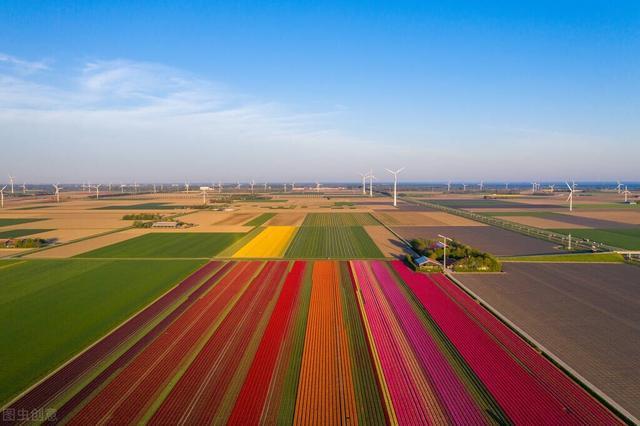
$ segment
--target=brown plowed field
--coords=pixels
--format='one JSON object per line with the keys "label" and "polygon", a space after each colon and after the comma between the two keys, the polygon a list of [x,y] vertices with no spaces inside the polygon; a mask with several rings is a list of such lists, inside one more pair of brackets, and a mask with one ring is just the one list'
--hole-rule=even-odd
{"label": "brown plowed field", "polygon": [[397,226],[392,228],[404,238],[408,240],[415,238],[436,239],[439,234],[452,238],[478,249],[500,256],[509,256],[543,254],[554,254],[561,253],[553,243],[526,236],[518,233],[491,226],[464,227],[460,226],[422,227]]}

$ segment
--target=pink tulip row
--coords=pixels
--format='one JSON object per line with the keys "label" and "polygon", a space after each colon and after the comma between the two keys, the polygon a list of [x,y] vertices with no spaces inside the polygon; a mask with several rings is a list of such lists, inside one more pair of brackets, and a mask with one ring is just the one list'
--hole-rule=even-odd
{"label": "pink tulip row", "polygon": [[478,424],[489,423],[489,419],[485,418],[480,408],[473,400],[462,381],[438,347],[433,337],[425,327],[407,298],[392,275],[385,263],[377,261],[371,265],[378,282],[391,306],[407,337],[415,354],[419,360],[424,373],[432,383],[440,402],[446,410],[450,419],[456,424]]}

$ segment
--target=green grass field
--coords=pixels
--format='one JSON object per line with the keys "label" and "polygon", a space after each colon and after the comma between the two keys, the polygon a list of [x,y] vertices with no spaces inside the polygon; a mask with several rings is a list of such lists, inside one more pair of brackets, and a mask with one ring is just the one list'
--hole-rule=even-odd
{"label": "green grass field", "polygon": [[245,223],[244,226],[259,226],[263,224],[276,215],[274,214],[276,213],[263,213],[257,217]]}
{"label": "green grass field", "polygon": [[514,262],[544,262],[548,263],[553,262],[565,262],[588,263],[623,263],[624,259],[623,256],[617,253],[578,253],[574,254],[543,255],[533,256],[507,257],[500,258],[501,261]]}
{"label": "green grass field", "polygon": [[0,227],[9,226],[20,224],[29,223],[40,221],[46,219],[42,219],[38,218],[37,219],[31,218],[0,218]]}
{"label": "green grass field", "polygon": [[150,233],[128,240],[88,252],[77,256],[84,258],[211,258],[244,236],[244,233]]}
{"label": "green grass field", "polygon": [[284,256],[291,259],[302,258],[344,259],[385,258],[365,230],[359,226],[335,226],[331,227],[311,226],[303,226],[298,231]]}
{"label": "green grass field", "polygon": [[366,225],[380,225],[369,213],[309,213],[306,217],[302,225],[304,227],[346,227]]}
{"label": "green grass field", "polygon": [[21,237],[35,234],[50,231],[50,229],[13,229],[15,230],[0,231],[0,239],[18,238]]}
{"label": "green grass field", "polygon": [[584,238],[616,247],[631,250],[640,250],[640,227],[635,227],[633,228],[620,228],[598,229],[554,229],[553,231],[564,234],[570,234],[574,237]]}
{"label": "green grass field", "polygon": [[0,353],[0,405],[79,352],[166,291],[205,262],[200,260],[90,260],[66,259],[62,260],[0,261],[0,339],[2,346]]}

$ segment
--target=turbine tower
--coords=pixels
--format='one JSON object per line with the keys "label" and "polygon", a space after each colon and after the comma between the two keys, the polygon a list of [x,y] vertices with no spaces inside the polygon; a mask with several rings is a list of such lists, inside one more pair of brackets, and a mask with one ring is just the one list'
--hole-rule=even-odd
{"label": "turbine tower", "polygon": [[63,188],[58,185],[60,184],[54,184],[53,186],[55,189],[56,202],[59,203],[60,201],[60,189],[62,189]]}
{"label": "turbine tower", "polygon": [[575,189],[575,182],[572,183],[572,185],[569,185],[568,182],[565,182],[567,187],[568,187],[570,192],[568,197],[567,200],[569,203],[569,211],[572,212],[573,206],[573,196]]}
{"label": "turbine tower", "polygon": [[14,183],[15,177],[10,174],[8,175],[10,182],[11,190],[11,194],[14,194]]}
{"label": "turbine tower", "polygon": [[366,195],[366,183],[367,173],[359,173],[362,179],[362,194],[365,195]]}
{"label": "turbine tower", "polygon": [[451,190],[451,181],[448,181],[447,186],[447,192],[450,192]]}
{"label": "turbine tower", "polygon": [[619,195],[620,193],[621,195],[623,185],[620,180],[617,180],[617,184],[616,189]]}
{"label": "turbine tower", "polygon": [[189,193],[190,189],[190,183],[187,181],[186,180],[184,186],[187,194]]}
{"label": "turbine tower", "polygon": [[397,208],[397,190],[398,174],[404,170],[404,167],[394,171],[393,171],[389,169],[384,169],[388,172],[394,176],[393,197],[393,206]]}
{"label": "turbine tower", "polygon": [[373,174],[371,169],[368,175],[369,181],[369,196],[372,197],[373,195],[372,189],[373,187],[373,179],[377,179],[376,178]]}
{"label": "turbine tower", "polygon": [[484,184],[482,180],[481,180],[479,184],[478,183],[480,191],[481,192],[482,192],[484,187]]}
{"label": "turbine tower", "polygon": [[252,195],[254,192],[255,181],[253,178],[250,183],[250,187]]}
{"label": "turbine tower", "polygon": [[632,192],[628,191],[627,185],[624,186],[624,191],[621,193],[624,194],[624,202],[627,203],[628,203],[628,195],[632,194],[630,193]]}
{"label": "turbine tower", "polygon": [[0,189],[0,208],[4,208],[4,190],[7,188],[7,184]]}
{"label": "turbine tower", "polygon": [[100,199],[99,198],[99,189],[102,185],[100,184],[95,185],[94,187],[96,190],[96,200]]}

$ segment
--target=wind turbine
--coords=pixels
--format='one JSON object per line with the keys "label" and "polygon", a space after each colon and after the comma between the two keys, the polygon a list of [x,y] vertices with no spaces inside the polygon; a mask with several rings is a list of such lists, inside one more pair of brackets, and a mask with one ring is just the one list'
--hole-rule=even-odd
{"label": "wind turbine", "polygon": [[484,184],[482,180],[481,180],[479,184],[478,183],[480,191],[481,192],[482,192],[484,187]]}
{"label": "wind turbine", "polygon": [[157,193],[157,190],[155,182],[153,185],[153,192],[156,193]]}
{"label": "wind turbine", "polygon": [[218,184],[218,192],[220,193],[222,192],[222,188],[223,186],[221,181],[219,181]]}
{"label": "wind turbine", "polygon": [[366,195],[366,183],[367,173],[359,173],[362,179],[362,194],[365,195]]}
{"label": "wind turbine", "polygon": [[108,191],[111,192],[112,190],[112,185],[111,181],[108,185]]}
{"label": "wind turbine", "polygon": [[631,193],[628,189],[626,185],[624,187],[624,191],[621,193],[624,194],[624,202],[627,203],[628,201],[628,195],[632,194]]}
{"label": "wind turbine", "polygon": [[124,190],[126,186],[126,184],[122,184],[120,185],[121,191],[121,193],[124,193]]}
{"label": "wind turbine", "polygon": [[254,192],[255,181],[253,178],[250,183],[250,187],[252,195]]}
{"label": "wind turbine", "polygon": [[393,171],[389,169],[384,169],[388,172],[394,176],[393,197],[393,206],[396,207],[397,205],[397,190],[398,174],[404,170],[404,167],[394,171]]}
{"label": "wind turbine", "polygon": [[264,184],[264,190],[265,194],[267,192],[267,188],[268,184],[266,181]]}
{"label": "wind turbine", "polygon": [[537,184],[536,182],[532,182],[532,193],[535,193],[536,192]]}
{"label": "wind turbine", "polygon": [[619,195],[620,193],[621,195],[623,185],[620,181],[619,179],[617,182],[617,185],[616,189]]}
{"label": "wind turbine", "polygon": [[286,193],[287,191],[287,185],[285,182],[283,185],[283,192]]}
{"label": "wind turbine", "polygon": [[11,189],[11,194],[14,194],[14,183],[15,177],[13,176],[9,173],[8,177],[9,177]]}
{"label": "wind turbine", "polygon": [[7,188],[7,184],[0,189],[0,208],[4,208],[4,190]]}
{"label": "wind turbine", "polygon": [[466,192],[467,184],[465,183],[463,183],[463,192]]}
{"label": "wind turbine", "polygon": [[59,203],[60,201],[60,189],[62,189],[63,188],[58,185],[60,184],[54,184],[53,186],[55,189],[56,202]]}
{"label": "wind turbine", "polygon": [[187,194],[189,193],[190,189],[190,183],[187,181],[185,181],[184,186]]}
{"label": "wind turbine", "polygon": [[372,197],[373,195],[372,189],[373,187],[373,179],[378,179],[373,175],[372,170],[369,173],[368,177],[369,179],[369,196]]}
{"label": "wind turbine", "polygon": [[292,182],[291,185],[291,191],[293,192],[295,189],[295,182]]}
{"label": "wind turbine", "polygon": [[575,189],[575,183],[572,183],[572,186],[569,185],[568,182],[565,182],[567,187],[568,187],[570,192],[568,197],[567,200],[568,202],[569,200],[569,209],[571,213],[573,206],[573,196]]}
{"label": "wind turbine", "polygon": [[26,183],[25,181],[22,185],[22,193],[25,194],[26,194],[27,190],[26,189]]}
{"label": "wind turbine", "polygon": [[136,182],[134,182],[134,185],[133,185],[135,193],[138,193],[138,188],[141,186]]}
{"label": "wind turbine", "polygon": [[100,184],[95,185],[94,187],[96,190],[96,200],[100,199],[99,198],[99,189],[102,185]]}
{"label": "wind turbine", "polygon": [[447,192],[450,192],[451,190],[451,181],[448,181],[447,186]]}
{"label": "wind turbine", "polygon": [[316,183],[316,192],[318,192],[319,194],[320,190],[321,183],[317,182]]}
{"label": "wind turbine", "polygon": [[241,188],[241,184],[240,181],[237,181],[236,189],[240,190],[239,189]]}
{"label": "wind turbine", "polygon": [[550,190],[550,192],[552,192],[553,193],[555,188],[555,184],[552,184],[548,185],[548,186]]}
{"label": "wind turbine", "polygon": [[206,205],[207,204],[207,200],[206,197],[207,193],[206,189],[202,189],[201,194],[202,192],[203,201],[203,205]]}

